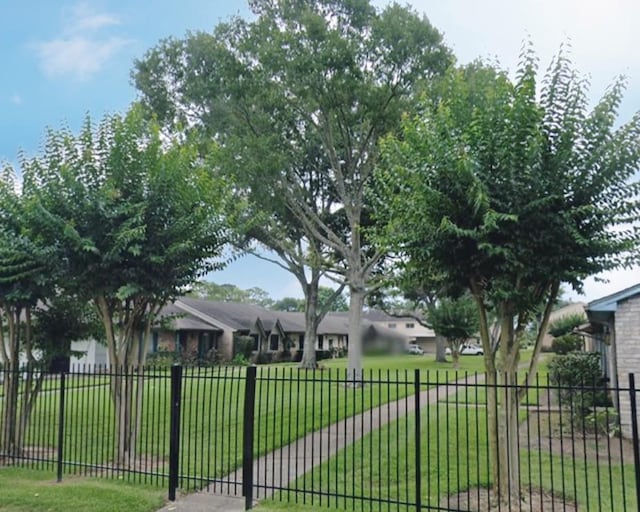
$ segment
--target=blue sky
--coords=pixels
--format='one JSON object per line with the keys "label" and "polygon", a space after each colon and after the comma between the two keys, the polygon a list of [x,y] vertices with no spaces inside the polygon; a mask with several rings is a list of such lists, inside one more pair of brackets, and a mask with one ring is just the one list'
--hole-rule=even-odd
{"label": "blue sky", "polygon": [[[170,36],[182,37],[188,30],[209,30],[220,20],[237,13],[247,14],[245,2],[192,0],[172,1],[112,0],[69,2],[30,0],[15,2],[0,0],[0,67],[3,71],[0,83],[0,161],[15,163],[20,149],[32,155],[37,150],[46,126],[56,128],[65,124],[77,130],[87,112],[98,119],[105,112],[123,111],[136,96],[129,79],[132,62],[160,39]],[[544,68],[563,42],[571,41],[573,60],[580,71],[591,78],[593,98],[598,98],[616,75],[628,75],[629,85],[620,118],[623,122],[640,108],[640,60],[637,56],[640,40],[637,22],[640,17],[640,4],[635,0],[492,0],[414,0],[407,3],[427,15],[435,26],[444,32],[446,41],[463,63],[480,56],[495,58],[505,67],[513,70],[523,39],[530,38]],[[276,297],[302,295],[294,278],[271,264],[247,256],[210,278],[218,283],[230,282],[244,288],[260,286]],[[640,271],[635,269],[607,274],[608,284],[587,280],[586,299],[591,300],[640,281]]]}

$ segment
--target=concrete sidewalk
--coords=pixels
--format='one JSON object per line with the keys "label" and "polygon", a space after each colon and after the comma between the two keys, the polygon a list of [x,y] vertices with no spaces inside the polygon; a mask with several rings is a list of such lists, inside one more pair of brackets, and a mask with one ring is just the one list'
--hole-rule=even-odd
{"label": "concrete sidewalk", "polygon": [[[356,442],[371,432],[378,429],[399,418],[415,411],[415,395],[411,394],[404,398],[375,407],[364,412],[339,421],[322,429],[315,431],[292,443],[254,460],[253,483],[261,487],[254,487],[254,500],[271,497],[275,489],[287,488],[297,479],[348,446]],[[183,511],[244,511],[244,498],[225,496],[211,492],[202,491],[178,498],[175,503],[170,503],[158,512]],[[475,375],[447,384],[443,384],[420,393],[420,407],[437,402],[460,391],[465,382],[472,386],[484,382],[484,375]],[[237,483],[237,489],[241,490],[242,473],[241,469],[221,479]],[[224,488],[226,484],[215,486]]]}
{"label": "concrete sidewalk", "polygon": [[170,502],[157,512],[240,512],[245,510],[245,500],[241,497],[236,497],[224,496],[201,492],[177,497],[176,502]]}

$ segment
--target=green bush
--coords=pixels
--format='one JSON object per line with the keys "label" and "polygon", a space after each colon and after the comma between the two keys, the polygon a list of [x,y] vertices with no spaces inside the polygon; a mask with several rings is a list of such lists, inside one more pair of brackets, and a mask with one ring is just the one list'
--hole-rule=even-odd
{"label": "green bush", "polygon": [[549,364],[549,378],[552,385],[560,387],[557,391],[558,399],[561,406],[570,409],[573,420],[577,422],[577,426],[580,427],[583,419],[593,413],[596,406],[607,406],[611,404],[603,385],[604,381],[602,371],[600,367],[600,355],[596,353],[572,352],[565,355],[556,356]]}
{"label": "green bush", "polygon": [[234,357],[230,362],[231,365],[236,366],[247,366],[249,365],[249,361],[243,354],[237,353]]}
{"label": "green bush", "polygon": [[581,337],[577,335],[573,334],[568,334],[553,339],[551,348],[553,352],[561,355],[576,351],[580,351],[583,346],[583,341]]}
{"label": "green bush", "polygon": [[254,339],[250,336],[244,336],[238,335],[234,337],[234,357],[240,355],[246,360],[250,360],[253,350],[254,343]]}

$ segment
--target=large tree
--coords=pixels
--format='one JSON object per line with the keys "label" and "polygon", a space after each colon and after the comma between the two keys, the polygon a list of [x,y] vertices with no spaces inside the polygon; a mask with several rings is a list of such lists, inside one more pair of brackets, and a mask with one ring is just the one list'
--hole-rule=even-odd
{"label": "large tree", "polygon": [[[55,256],[63,265],[58,285],[66,294],[90,301],[100,318],[104,329],[110,364],[115,368],[133,368],[145,365],[154,320],[164,304],[181,293],[186,286],[216,266],[214,259],[220,254],[225,232],[218,212],[226,193],[199,164],[193,149],[188,145],[164,147],[157,129],[145,120],[137,108],[124,115],[108,116],[95,128],[88,119],[78,137],[66,130],[49,131],[42,154],[23,163],[23,193],[37,211],[33,223],[34,233],[56,252]],[[128,377],[111,379],[117,421],[118,461],[125,462],[135,449],[137,408],[131,409],[135,392],[140,400],[142,381]]]}
{"label": "large tree", "polygon": [[[27,209],[23,198],[18,191],[17,181],[12,169],[6,167],[0,177],[0,363],[5,370],[3,386],[2,414],[0,418],[0,447],[4,453],[15,454],[21,450],[22,440],[34,402],[42,385],[42,372],[35,372],[38,363],[37,348],[33,334],[33,315],[37,305],[53,295],[57,270],[55,250],[30,236]],[[20,364],[25,366],[25,380],[20,386]]]}
{"label": "large tree", "polygon": [[[212,140],[221,170],[241,177],[241,197],[249,202],[252,215],[259,220],[259,231],[271,226],[268,236],[254,233],[256,239],[275,251],[301,282],[307,301],[307,322],[318,322],[319,315],[312,316],[321,271],[327,268],[340,275],[350,291],[349,371],[356,377],[361,369],[361,315],[364,298],[369,290],[369,277],[383,254],[367,246],[362,227],[366,222],[365,191],[378,158],[378,138],[398,127],[402,113],[412,109],[412,98],[419,84],[442,72],[451,63],[451,54],[427,19],[395,4],[378,11],[366,0],[255,0],[250,3],[253,21],[238,19],[218,25],[212,34],[192,33],[185,40],[166,40],[137,63],[133,78],[142,95],[142,100],[173,133],[195,128]],[[305,348],[313,349],[314,339],[305,338]],[[309,281],[300,262],[310,268]]]}
{"label": "large tree", "polygon": [[[504,386],[499,401],[495,392],[488,394],[494,486],[502,501],[520,504],[517,428],[519,403],[526,390],[516,382],[520,343],[526,329],[542,304],[542,314],[528,376],[534,375],[543,337],[562,282],[580,291],[583,278],[626,263],[638,244],[639,185],[636,174],[640,160],[640,115],[636,114],[627,124],[615,125],[625,81],[617,80],[593,108],[588,107],[587,82],[579,77],[563,54],[555,59],[538,89],[536,59],[526,47],[514,81],[501,72],[478,64],[450,72],[436,99],[425,102],[421,115],[406,120],[402,138],[386,140],[385,161],[377,177],[378,190],[387,195],[378,205],[380,218],[387,221],[386,239],[407,259],[444,275],[450,283],[468,288],[477,306],[488,384]],[[500,332],[494,343],[490,334],[489,311],[495,315]]]}

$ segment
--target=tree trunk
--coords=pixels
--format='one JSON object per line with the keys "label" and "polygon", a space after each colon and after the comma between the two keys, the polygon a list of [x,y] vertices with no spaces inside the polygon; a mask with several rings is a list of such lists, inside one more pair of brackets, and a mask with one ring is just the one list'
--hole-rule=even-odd
{"label": "tree trunk", "polygon": [[494,482],[497,497],[502,507],[506,510],[519,510],[521,505],[519,454],[518,421],[519,400],[518,395],[517,369],[519,358],[519,342],[516,338],[514,330],[514,315],[508,304],[502,304],[499,310],[499,321],[501,326],[500,341],[498,352],[498,401],[495,413],[496,417],[497,436],[495,460],[497,461],[497,478]]}
{"label": "tree trunk", "polygon": [[319,273],[312,273],[312,278],[303,288],[305,291],[305,329],[303,355],[300,364],[300,368],[307,369],[314,369],[317,367],[316,356],[316,349],[317,329],[319,322],[317,315],[319,280]]}
{"label": "tree trunk", "polygon": [[[17,456],[20,452],[20,447],[18,443],[19,392],[20,379],[19,374],[19,326],[20,310],[9,307],[4,310],[7,316],[8,324],[8,343],[6,347],[5,373],[4,388],[4,394],[2,414],[2,442],[0,448],[5,456]],[[6,343],[3,338],[0,343]]]}
{"label": "tree trunk", "polygon": [[354,286],[350,281],[350,300],[348,334],[348,378],[353,380],[353,385],[359,385],[362,378],[362,357],[363,353],[362,340],[362,312],[366,293],[363,286]]}
{"label": "tree trunk", "polygon": [[446,350],[447,342],[444,337],[440,335],[436,335],[436,349],[435,362],[447,362],[446,355]]}
{"label": "tree trunk", "polygon": [[18,448],[16,440],[17,431],[18,405],[19,372],[18,365],[10,363],[5,366],[4,381],[3,385],[4,389],[4,394],[2,416],[2,440],[1,451],[6,456],[14,456],[18,454]]}

